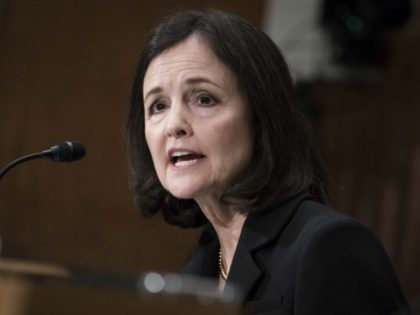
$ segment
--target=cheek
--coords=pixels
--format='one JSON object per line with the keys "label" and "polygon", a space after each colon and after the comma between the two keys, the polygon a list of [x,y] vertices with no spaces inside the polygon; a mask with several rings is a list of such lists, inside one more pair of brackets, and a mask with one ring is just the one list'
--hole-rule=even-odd
{"label": "cheek", "polygon": [[152,156],[152,158],[154,154],[153,153],[154,149],[153,151],[153,143],[152,138],[150,132],[149,133],[146,127],[145,133],[145,137],[147,145]]}
{"label": "cheek", "polygon": [[146,131],[145,134],[146,141],[153,160],[153,162],[155,166],[156,169],[158,166],[157,162],[161,159],[158,158],[159,154],[159,149],[161,146],[158,142],[158,138],[152,133],[154,132]]}
{"label": "cheek", "polygon": [[252,133],[249,124],[248,125],[245,120],[238,124],[237,125],[237,129],[233,130],[232,137],[233,145],[236,149],[235,155],[232,158],[237,164],[239,171],[243,171],[243,169],[247,167],[252,157],[254,143]]}
{"label": "cheek", "polygon": [[240,169],[246,166],[251,158],[253,146],[253,142],[249,126],[244,122],[235,122],[219,128],[217,129],[212,138],[214,139],[213,145],[217,147],[219,162],[226,167],[234,169]]}
{"label": "cheek", "polygon": [[161,184],[166,188],[165,185],[165,166],[164,157],[162,157],[162,145],[163,144],[159,143],[159,139],[155,134],[148,132],[150,133],[146,133],[146,140],[152,159],[154,168],[157,176]]}

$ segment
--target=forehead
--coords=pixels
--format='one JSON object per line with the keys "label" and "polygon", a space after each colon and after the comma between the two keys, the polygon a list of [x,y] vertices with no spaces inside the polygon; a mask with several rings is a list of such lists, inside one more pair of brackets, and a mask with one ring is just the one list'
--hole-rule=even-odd
{"label": "forehead", "polygon": [[233,76],[224,64],[218,58],[206,42],[197,35],[194,35],[166,50],[152,60],[147,69],[144,79],[143,87],[144,93],[151,89],[164,83],[173,82],[173,80],[182,80],[195,75],[204,76],[217,81],[223,81],[233,79]]}

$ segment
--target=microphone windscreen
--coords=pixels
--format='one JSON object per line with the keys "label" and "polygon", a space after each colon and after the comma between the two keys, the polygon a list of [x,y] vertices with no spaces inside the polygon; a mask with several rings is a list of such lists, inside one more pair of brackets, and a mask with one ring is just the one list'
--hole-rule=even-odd
{"label": "microphone windscreen", "polygon": [[86,152],[85,148],[81,143],[77,141],[72,141],[74,142],[66,142],[71,146],[72,146],[73,151],[72,154],[72,161],[75,161],[80,159],[83,158]]}
{"label": "microphone windscreen", "polygon": [[80,159],[84,156],[86,151],[84,147],[80,142],[76,141],[68,141],[61,144],[52,147],[51,149],[52,155],[52,159],[53,161],[64,162],[70,162],[75,161]]}

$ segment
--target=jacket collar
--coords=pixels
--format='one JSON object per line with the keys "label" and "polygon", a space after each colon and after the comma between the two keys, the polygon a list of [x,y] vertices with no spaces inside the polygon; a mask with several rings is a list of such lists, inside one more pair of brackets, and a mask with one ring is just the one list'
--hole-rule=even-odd
{"label": "jacket collar", "polygon": [[259,248],[268,242],[278,237],[278,236],[288,223],[295,212],[298,206],[303,200],[310,199],[310,195],[307,193],[302,193],[294,197],[293,197],[279,205],[273,206],[264,210],[254,212],[249,214],[247,219],[244,224],[241,234],[239,242],[244,244],[250,252],[251,252]]}
{"label": "jacket collar", "polygon": [[[254,258],[255,251],[279,236],[292,217],[300,203],[304,200],[310,198],[310,194],[302,193],[276,206],[249,214],[244,224],[228,276],[228,282],[238,287],[245,298],[250,295],[254,286],[263,273],[260,267],[256,262]],[[182,271],[185,273],[208,277],[217,277],[218,271],[218,267],[217,263],[219,244],[216,233],[209,223],[205,228],[192,258]]]}

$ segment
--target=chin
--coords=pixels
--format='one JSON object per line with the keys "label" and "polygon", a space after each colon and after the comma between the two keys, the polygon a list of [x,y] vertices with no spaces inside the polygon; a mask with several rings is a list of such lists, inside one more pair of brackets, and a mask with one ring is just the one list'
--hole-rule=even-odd
{"label": "chin", "polygon": [[197,178],[176,178],[175,180],[171,179],[166,181],[164,187],[170,194],[179,199],[194,199],[203,189],[203,184],[201,180],[197,180]]}
{"label": "chin", "polygon": [[175,192],[170,192],[170,194],[174,197],[178,199],[185,200],[190,199],[194,199],[194,198],[191,194]]}
{"label": "chin", "polygon": [[169,187],[167,189],[172,196],[179,199],[193,199],[195,194],[195,191],[187,187],[183,188],[184,187]]}

